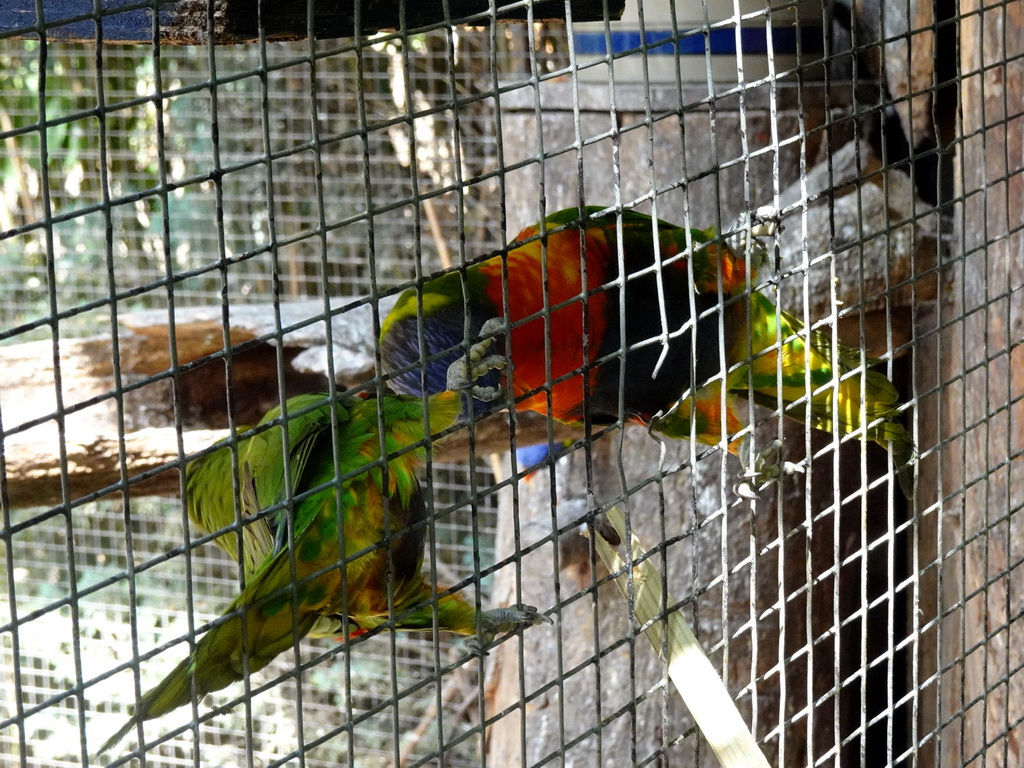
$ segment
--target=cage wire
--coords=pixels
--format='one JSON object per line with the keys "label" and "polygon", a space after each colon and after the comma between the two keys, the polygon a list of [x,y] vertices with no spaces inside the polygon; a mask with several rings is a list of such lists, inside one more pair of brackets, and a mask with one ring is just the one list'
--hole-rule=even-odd
{"label": "cage wire", "polygon": [[[915,1],[880,13],[845,3],[707,3],[628,3],[622,21],[486,25],[483,16],[352,39],[217,46],[101,46],[0,36],[0,349],[5,361],[0,403],[5,603],[0,614],[0,755],[12,765],[717,765],[656,651],[650,647],[581,530],[595,536],[593,513],[619,505],[663,576],[664,613],[686,617],[771,765],[899,766],[1013,765],[1020,720],[1019,603],[1014,595],[1020,395],[1009,374],[1020,339],[1020,257],[989,255],[1019,237],[1014,105],[985,98],[980,127],[956,93],[995,69],[1020,75],[1009,31],[983,49],[988,64],[964,73],[950,51],[986,14]],[[778,416],[804,413],[817,382],[807,373],[792,406],[774,395],[737,406],[757,450],[780,438],[784,458],[803,467],[748,500],[733,492],[743,479],[725,436],[715,445],[663,438],[620,419],[573,428],[523,414],[462,422],[423,480],[430,514],[425,574],[480,607],[532,603],[556,623],[527,628],[477,661],[445,632],[373,634],[343,643],[305,639],[258,673],[144,726],[147,745],[136,753],[136,731],[102,757],[96,750],[239,592],[240,567],[188,530],[179,472],[190,456],[301,391],[383,390],[379,327],[400,291],[507,251],[517,232],[556,210],[586,206],[647,213],[682,226],[733,234],[739,217],[769,205],[780,221],[756,289],[803,324],[796,334],[858,349],[846,378],[866,383],[872,365],[895,383],[917,451],[915,499],[902,496],[889,455],[860,434],[833,435]],[[705,326],[723,335],[728,293],[720,284]],[[979,231],[949,226],[956,207],[981,210]],[[963,183],[977,170],[964,160],[980,141],[986,163],[976,188]],[[549,295],[539,316],[550,340],[562,316]],[[979,262],[997,275],[979,290],[969,276]],[[553,225],[535,247],[551,258],[558,234]],[[993,8],[1012,30],[1020,15],[1007,3]],[[550,348],[541,399],[554,396]],[[665,310],[655,295],[631,312]],[[716,356],[728,365],[728,340],[716,339]],[[991,320],[983,349],[970,335]],[[750,347],[733,369],[766,355]],[[517,286],[502,284],[507,307]]]}
{"label": "cage wire", "polygon": [[[267,94],[280,113],[269,115],[271,146],[261,144],[260,51],[253,46],[216,48],[220,163],[239,168],[218,186],[203,176],[211,157],[210,69],[205,49],[166,47],[160,53],[162,111],[154,109],[156,57],[144,47],[104,47],[66,44],[48,50],[45,91],[41,91],[39,42],[7,39],[4,43],[4,121],[9,151],[4,157],[5,231],[20,230],[3,247],[5,345],[50,338],[50,301],[56,298],[61,339],[92,335],[109,325],[111,299],[108,266],[116,277],[117,313],[156,309],[216,306],[223,290],[234,304],[269,306],[278,290],[285,299],[365,295],[371,291],[364,230],[359,224],[328,233],[331,261],[321,259],[311,185],[309,48],[299,43],[265,47]],[[70,519],[35,520],[39,510],[12,510],[8,523],[24,530],[7,541],[9,586],[20,616],[39,614],[18,627],[20,655],[13,659],[12,635],[5,633],[4,670],[24,669],[19,686],[6,674],[5,718],[24,712],[24,728],[3,728],[3,754],[36,765],[79,764],[81,722],[61,692],[132,657],[131,625],[138,627],[140,648],[149,649],[187,633],[181,584],[190,584],[196,626],[215,618],[238,588],[238,570],[207,547],[195,550],[188,577],[181,556],[136,577],[134,605],[126,583],[122,503],[101,501],[76,507]],[[455,161],[473,170],[495,152],[482,117],[465,109],[457,146],[453,145],[453,113],[437,107],[448,100],[449,44],[455,47],[457,66],[471,80],[486,72],[488,37],[476,31],[450,36],[435,32],[366,46],[359,80],[352,51],[329,53],[337,44],[318,43],[315,62],[318,106],[332,132],[355,134],[355,101],[365,100],[368,120],[385,121],[416,110],[425,116],[368,135],[369,151],[383,200],[406,199],[437,212],[422,218],[422,240],[410,206],[380,213],[374,239],[377,289],[405,283],[417,267],[413,252],[419,253],[424,271],[436,271],[460,238],[475,252],[499,245],[482,214],[470,215],[460,230],[449,195],[417,203],[410,194],[411,172],[433,187],[452,186]],[[465,668],[445,678],[445,694],[465,711],[421,721],[436,697],[427,687],[404,697],[401,714],[362,716],[357,750],[366,764],[385,763],[397,753],[395,727],[407,735],[401,754],[430,753],[442,724],[452,738],[474,714],[462,701],[474,690],[475,671]],[[434,522],[438,576],[455,585],[472,575],[473,552],[492,549],[495,505],[486,495],[473,506],[475,544],[464,501],[471,473],[488,470],[437,462],[432,483],[437,509],[452,508]],[[252,713],[237,712],[212,726],[202,753],[209,764],[269,763],[293,747],[295,725],[286,725],[294,697],[283,684],[259,697]],[[350,676],[318,669],[323,698],[304,697],[305,723],[335,723],[340,700],[359,712],[379,711],[391,692],[389,642],[369,639]],[[182,544],[180,501],[143,498],[131,504],[133,550],[137,568]],[[325,196],[332,201],[332,217],[345,218],[361,208],[363,147],[353,135],[320,154]],[[31,130],[44,92],[48,119],[57,125],[47,132],[52,216],[67,219],[44,232],[38,132]],[[429,675],[430,654],[421,638],[403,635],[397,642],[403,691]],[[351,747],[337,739],[305,755],[306,765],[344,763]],[[100,165],[107,167],[110,199],[138,198],[97,213],[78,213],[100,190]],[[251,160],[265,151],[275,153],[274,210],[265,204],[263,172]],[[465,211],[493,206],[494,189],[481,184],[459,193]],[[278,286],[266,252],[271,215],[280,241]],[[100,137],[95,112],[97,78],[104,79],[106,136]],[[246,717],[279,724],[246,745]],[[180,748],[173,743],[147,756],[150,764],[175,764]],[[471,746],[445,751],[448,765],[475,764]],[[71,627],[66,597],[77,592],[76,611],[89,629]],[[104,686],[112,711],[122,713],[118,683]],[[76,632],[83,637],[79,672],[67,645]],[[156,193],[162,165],[174,190],[164,197]],[[51,282],[45,278],[47,248],[58,254]],[[102,246],[110,215],[110,265]],[[170,653],[148,671],[170,671]],[[159,221],[173,221],[166,244]],[[269,673],[281,679],[287,667],[278,663]],[[162,119],[165,141],[158,140],[157,121]],[[403,61],[404,44],[416,53]]]}

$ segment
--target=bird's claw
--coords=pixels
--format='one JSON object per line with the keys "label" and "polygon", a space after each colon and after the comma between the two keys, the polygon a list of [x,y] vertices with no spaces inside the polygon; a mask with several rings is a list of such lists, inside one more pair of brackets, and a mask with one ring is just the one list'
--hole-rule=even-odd
{"label": "bird's claw", "polygon": [[484,338],[470,347],[466,356],[459,358],[449,366],[447,373],[447,389],[454,391],[467,391],[475,399],[486,402],[491,402],[501,397],[505,390],[500,386],[485,386],[475,383],[492,370],[503,370],[508,362],[503,355],[487,353],[495,340],[494,334],[501,333],[504,328],[504,321],[500,318],[491,318],[482,325],[480,333]]}
{"label": "bird's claw", "polygon": [[551,618],[539,612],[536,607],[523,604],[517,604],[484,612],[480,616],[478,635],[463,640],[462,645],[463,649],[470,654],[478,656],[488,656],[487,648],[497,638],[509,635],[523,628],[544,623],[553,623]]}
{"label": "bird's claw", "polygon": [[768,247],[762,242],[762,238],[772,238],[782,230],[780,213],[774,206],[760,206],[755,213],[743,213],[733,225],[733,235],[729,238],[730,244],[738,254],[749,254],[751,262],[758,264],[766,263],[768,259]]}
{"label": "bird's claw", "polygon": [[784,443],[781,440],[775,439],[759,452],[741,475],[742,481],[735,488],[736,494],[742,498],[750,500],[757,500],[761,492],[771,485],[779,481],[783,477],[806,471],[802,464],[779,460],[779,455]]}
{"label": "bird's claw", "polygon": [[766,205],[758,208],[751,218],[751,236],[755,238],[766,237],[774,237],[776,233],[782,231],[781,218],[781,214],[774,206]]}

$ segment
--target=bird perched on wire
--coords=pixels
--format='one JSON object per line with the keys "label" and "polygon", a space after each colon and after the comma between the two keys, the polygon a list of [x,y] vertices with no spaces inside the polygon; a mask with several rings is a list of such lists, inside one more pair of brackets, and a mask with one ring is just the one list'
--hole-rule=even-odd
{"label": "bird perched on wire", "polygon": [[241,532],[245,587],[185,659],[142,698],[134,715],[99,751],[107,751],[141,721],[155,718],[241,679],[245,671],[256,672],[304,636],[355,636],[386,624],[390,629],[429,630],[434,627],[470,636],[464,645],[478,654],[498,635],[547,620],[531,606],[513,606],[479,613],[458,595],[425,583],[422,571],[427,528],[426,507],[416,473],[427,454],[426,436],[446,430],[457,420],[461,407],[459,394],[443,392],[425,399],[389,395],[378,399],[343,398],[312,394],[287,400],[285,425],[280,407],[269,411],[253,433],[237,440],[237,460],[240,471],[240,519],[236,523],[231,446],[228,442],[187,466],[186,505],[195,526],[209,533],[224,532],[214,540],[237,560],[237,530]]}
{"label": "bird perched on wire", "polygon": [[[782,311],[756,286],[769,252],[757,237],[775,231],[755,221],[750,235],[734,250],[710,230],[685,229],[638,213],[591,208],[563,210],[520,232],[504,253],[432,279],[403,293],[383,323],[380,341],[384,363],[395,391],[415,395],[459,388],[471,393],[474,411],[482,413],[507,391],[517,410],[544,413],[561,422],[605,424],[631,418],[668,437],[726,445],[731,452],[749,457],[749,438],[735,438],[745,429],[737,398],[745,397],[822,430],[861,435],[891,449],[904,491],[912,495],[913,440],[900,422],[899,394],[884,374],[862,368],[876,362],[818,329],[808,331],[798,319]],[[753,462],[757,481],[772,479],[779,467],[763,467],[777,448],[772,446]]]}

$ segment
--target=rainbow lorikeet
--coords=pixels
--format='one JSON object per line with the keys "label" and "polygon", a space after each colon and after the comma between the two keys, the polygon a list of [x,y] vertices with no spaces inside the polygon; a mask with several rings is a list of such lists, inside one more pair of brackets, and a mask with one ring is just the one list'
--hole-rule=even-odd
{"label": "rainbow lorikeet", "polygon": [[[800,320],[777,309],[771,298],[752,288],[769,252],[755,238],[738,253],[716,237],[714,230],[684,229],[635,212],[607,213],[592,207],[560,211],[519,233],[506,253],[440,276],[405,291],[383,323],[380,344],[393,389],[409,395],[459,388],[471,391],[477,412],[507,388],[518,410],[540,412],[562,422],[610,423],[631,417],[663,435],[715,445],[725,440],[731,452],[739,454],[748,442],[734,438],[744,427],[736,398],[745,397],[819,429],[848,434],[862,429],[867,438],[892,447],[903,490],[912,494],[913,441],[899,421],[898,393],[882,372],[861,370],[862,351],[836,343],[823,331],[806,332]],[[489,354],[495,337],[508,354]]]}
{"label": "rainbow lorikeet", "polygon": [[[245,588],[223,613],[226,620],[213,627],[197,642],[191,654],[142,698],[134,717],[102,746],[101,753],[114,745],[140,721],[161,716],[209,692],[219,690],[243,677],[243,671],[256,672],[304,636],[358,635],[387,623],[392,629],[427,630],[437,628],[471,636],[464,645],[477,654],[499,634],[548,620],[528,605],[478,612],[458,595],[428,585],[422,576],[427,512],[416,472],[426,457],[426,436],[446,429],[456,421],[461,409],[459,394],[444,392],[425,399],[389,395],[380,399],[335,398],[319,394],[299,396],[287,401],[287,462],[278,407],[267,413],[254,433],[237,440],[241,520],[236,522],[231,446],[224,441],[218,449],[189,464],[186,473],[186,502],[192,522],[203,531],[223,533],[214,541],[237,559],[237,530],[241,527]],[[381,458],[382,441],[386,455],[386,473]]]}

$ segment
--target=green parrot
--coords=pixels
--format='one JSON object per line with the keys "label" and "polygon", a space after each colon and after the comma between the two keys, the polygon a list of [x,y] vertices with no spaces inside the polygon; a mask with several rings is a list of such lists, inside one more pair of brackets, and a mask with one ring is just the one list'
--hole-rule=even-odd
{"label": "green parrot", "polygon": [[[165,714],[206,694],[243,678],[243,671],[256,672],[304,636],[337,636],[347,628],[350,638],[386,624],[392,629],[425,630],[436,628],[471,636],[463,645],[481,655],[496,636],[548,620],[531,606],[512,606],[479,613],[459,596],[427,584],[422,574],[428,515],[416,472],[427,456],[426,437],[451,427],[460,413],[460,395],[445,391],[425,399],[390,395],[377,399],[348,398],[336,400],[320,393],[294,397],[287,402],[287,462],[278,407],[265,414],[254,434],[238,439],[244,588],[223,613],[226,620],[213,627],[196,643],[193,651],[164,680],[144,694],[134,716],[101,747],[101,754],[119,742],[136,724]],[[224,532],[214,541],[234,558],[238,556],[231,448],[228,443],[189,465],[186,471],[186,503],[192,523],[207,533]],[[387,461],[381,461],[382,441]],[[285,482],[286,463],[290,482]]]}
{"label": "green parrot", "polygon": [[[519,411],[535,411],[565,423],[605,424],[631,418],[668,437],[725,445],[734,454],[750,453],[748,442],[734,438],[745,426],[737,398],[744,397],[822,430],[844,434],[859,432],[884,447],[891,446],[899,479],[908,496],[912,495],[914,445],[901,423],[898,393],[882,372],[860,369],[877,363],[857,349],[833,342],[827,331],[806,332],[803,323],[756,289],[759,270],[768,262],[768,250],[754,238],[737,251],[720,240],[714,230],[685,229],[632,211],[612,212],[592,207],[560,211],[519,233],[504,253],[428,280],[404,292],[382,324],[380,347],[391,387],[402,394],[423,395],[447,389],[468,390],[476,415],[491,409],[491,402],[507,390]],[[490,353],[496,338],[501,354]]]}

